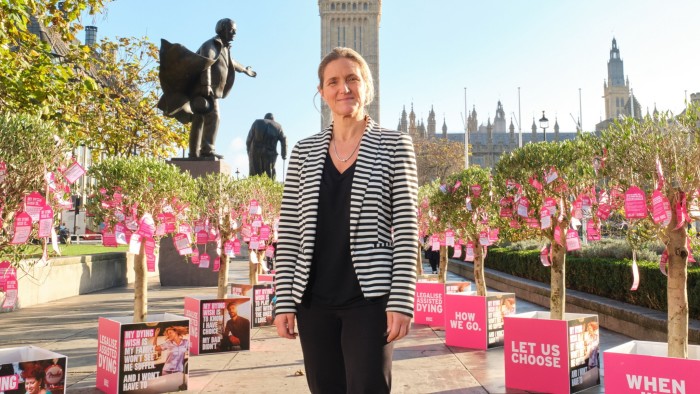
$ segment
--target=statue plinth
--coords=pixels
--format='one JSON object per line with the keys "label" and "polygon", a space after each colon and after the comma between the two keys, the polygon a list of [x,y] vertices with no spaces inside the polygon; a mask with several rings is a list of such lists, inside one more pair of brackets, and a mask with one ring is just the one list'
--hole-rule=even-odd
{"label": "statue plinth", "polygon": [[[217,256],[216,252],[217,246],[215,242],[208,243],[205,250],[204,245],[196,245],[200,253],[206,251],[209,255],[210,264],[209,268],[200,268],[184,256],[180,256],[174,245],[172,237],[163,237],[160,243],[160,248],[158,265],[160,273],[160,282],[162,286],[218,286],[218,272],[213,271],[214,260]],[[182,171],[188,171],[194,179],[212,173],[231,174],[231,169],[228,164],[220,160],[180,159],[171,159],[168,163],[177,167]]]}

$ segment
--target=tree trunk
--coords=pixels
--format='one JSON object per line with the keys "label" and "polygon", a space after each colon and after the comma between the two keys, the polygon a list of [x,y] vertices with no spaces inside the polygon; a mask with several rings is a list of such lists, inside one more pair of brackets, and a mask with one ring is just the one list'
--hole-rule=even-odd
{"label": "tree trunk", "polygon": [[448,251],[447,246],[440,246],[440,256],[439,265],[438,278],[438,282],[442,283],[446,283],[447,271],[448,259],[448,255],[447,257]]}
{"label": "tree trunk", "polygon": [[416,265],[416,273],[418,276],[423,275],[423,251],[420,243],[419,242],[417,247],[418,251]]}
{"label": "tree trunk", "polygon": [[[258,267],[260,263],[258,260],[257,251],[249,250],[249,281],[251,285],[258,285],[257,276]],[[257,260],[257,264],[253,262]]]}
{"label": "tree trunk", "polygon": [[148,293],[146,271],[145,242],[142,241],[139,254],[134,256],[134,270],[135,274],[134,289],[134,311],[133,322],[136,323],[145,321],[147,314],[147,301]]}
{"label": "tree trunk", "polygon": [[474,244],[479,246],[474,247],[474,277],[476,290],[478,296],[486,296],[487,291],[486,290],[484,268],[484,253],[482,252],[482,248],[479,244],[478,238]]}
{"label": "tree trunk", "polygon": [[220,267],[218,275],[217,298],[221,299],[225,297],[228,291],[229,271],[229,256],[224,253],[220,257]]}
{"label": "tree trunk", "polygon": [[[667,270],[668,268],[667,289],[668,329],[668,357],[687,359],[688,355],[688,322],[687,271],[688,250],[686,246],[687,238],[687,230],[684,224],[679,230],[673,230],[677,224],[676,210],[672,208],[672,219],[667,228],[669,240],[667,245],[668,257]],[[675,201],[671,201],[671,206],[675,208]]]}
{"label": "tree trunk", "polygon": [[[562,320],[564,317],[566,301],[565,270],[565,265],[566,251],[565,247],[553,240],[552,245],[551,278],[550,283],[550,319],[555,320]],[[561,234],[565,234],[565,230],[569,226],[565,226]]]}

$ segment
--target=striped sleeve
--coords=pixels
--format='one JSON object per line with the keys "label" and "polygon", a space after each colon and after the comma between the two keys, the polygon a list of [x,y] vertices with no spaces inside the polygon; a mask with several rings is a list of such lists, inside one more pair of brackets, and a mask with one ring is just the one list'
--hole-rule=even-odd
{"label": "striped sleeve", "polygon": [[291,152],[290,159],[284,186],[280,215],[276,262],[275,289],[277,299],[275,305],[275,313],[297,313],[292,291],[297,257],[300,249],[298,206],[299,197],[299,175],[300,165],[299,144],[297,144]]}
{"label": "striped sleeve", "polygon": [[391,286],[387,310],[413,316],[415,287],[416,281],[416,269],[418,238],[417,211],[417,194],[418,190],[416,161],[412,141],[409,135],[402,133],[398,136],[394,159],[394,172],[392,182],[391,202],[394,245],[392,260],[392,271]]}

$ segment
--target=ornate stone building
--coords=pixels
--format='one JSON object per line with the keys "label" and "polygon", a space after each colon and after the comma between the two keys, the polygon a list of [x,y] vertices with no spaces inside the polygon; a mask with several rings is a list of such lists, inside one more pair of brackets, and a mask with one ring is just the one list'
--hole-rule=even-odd
{"label": "ornate stone building", "polygon": [[[495,117],[492,119],[488,118],[486,124],[479,124],[475,107],[468,115],[467,126],[471,148],[470,165],[477,165],[487,168],[493,168],[495,164],[503,153],[511,152],[518,147],[518,137],[512,119],[506,129],[505,113],[502,103],[498,100]],[[432,106],[428,116],[428,128],[424,127],[422,120],[417,121],[413,106],[411,104],[411,110],[409,114],[404,107],[397,126],[398,130],[410,134],[415,141],[424,138],[433,139],[444,138],[464,144],[464,132],[448,132],[448,127],[444,121],[439,135],[435,127],[435,113]],[[560,132],[560,127],[555,117],[554,124],[547,137],[547,141],[556,141],[574,139],[578,133],[574,132]],[[534,117],[530,132],[523,132],[522,139],[524,144],[531,142],[540,142],[544,140],[544,135],[538,131],[538,126]]]}
{"label": "ornate stone building", "polygon": [[629,82],[629,78],[624,75],[624,64],[615,38],[613,38],[607,67],[608,71],[608,77],[603,86],[605,106],[605,119],[596,125],[596,131],[599,132],[606,128],[617,118],[621,116],[631,116],[637,118],[642,118],[641,106],[632,93]]}
{"label": "ornate stone building", "polygon": [[[318,3],[321,20],[321,58],[335,47],[350,47],[360,53],[368,63],[374,80],[375,96],[373,103],[369,107],[369,114],[376,122],[380,123],[380,90],[379,67],[379,28],[381,16],[381,0],[319,0]],[[322,101],[321,105],[322,115],[321,123],[324,128],[331,120],[329,108]]]}

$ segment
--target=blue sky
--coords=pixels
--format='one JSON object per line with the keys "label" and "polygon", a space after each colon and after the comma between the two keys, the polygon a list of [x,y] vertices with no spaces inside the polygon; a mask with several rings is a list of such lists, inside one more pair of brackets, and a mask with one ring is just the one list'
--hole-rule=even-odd
{"label": "blue sky", "polygon": [[[418,118],[426,118],[432,105],[437,115],[439,129],[444,119],[450,132],[463,130],[464,90],[466,86],[469,111],[475,106],[480,124],[495,115],[497,100],[502,100],[507,118],[513,117],[517,129],[519,88],[523,132],[529,132],[533,117],[539,119],[544,109],[552,127],[556,117],[563,131],[575,131],[575,124],[571,117],[578,118],[580,88],[584,130],[591,130],[604,115],[603,86],[612,38],[616,37],[626,75],[643,109],[681,111],[686,93],[700,92],[700,53],[697,40],[697,17],[700,13],[700,2],[692,0],[666,2],[645,0],[589,0],[583,1],[529,0],[474,1],[460,0],[383,0],[380,28],[381,123],[384,127],[396,128],[404,104],[409,111],[412,102]],[[217,147],[232,167],[247,175],[248,169],[245,141],[252,121],[271,111],[284,128],[290,149],[298,140],[319,131],[318,97],[314,97],[318,83],[316,71],[320,56],[320,22],[317,0],[197,0],[116,0],[108,5],[105,14],[84,19],[82,23],[98,25],[98,37],[147,37],[158,45],[161,38],[182,44],[193,50],[213,36],[216,21],[227,16],[237,22],[238,32],[232,47],[232,55],[240,64],[252,66],[259,75],[254,79],[238,73],[232,93],[220,103],[222,112]],[[281,178],[281,157],[276,168]]]}

